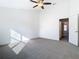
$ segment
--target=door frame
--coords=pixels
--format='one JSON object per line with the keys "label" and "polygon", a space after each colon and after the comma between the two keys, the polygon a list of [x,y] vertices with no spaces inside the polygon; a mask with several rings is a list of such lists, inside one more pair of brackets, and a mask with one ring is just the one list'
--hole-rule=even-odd
{"label": "door frame", "polygon": [[63,19],[59,19],[59,40],[62,40],[63,35],[64,37],[63,31],[64,33],[64,22],[67,22],[67,26],[68,36],[68,40],[66,41],[69,41],[69,18],[61,18]]}

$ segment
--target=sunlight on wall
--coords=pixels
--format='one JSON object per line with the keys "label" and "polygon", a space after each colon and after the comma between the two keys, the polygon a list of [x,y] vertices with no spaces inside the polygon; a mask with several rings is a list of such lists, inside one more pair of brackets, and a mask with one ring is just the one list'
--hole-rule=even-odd
{"label": "sunlight on wall", "polygon": [[29,39],[23,36],[22,37],[22,42],[28,43],[29,41]]}
{"label": "sunlight on wall", "polygon": [[21,40],[21,34],[17,32],[12,29],[10,29],[10,37],[18,40]]}
{"label": "sunlight on wall", "polygon": [[12,48],[16,45],[18,45],[16,44],[20,42],[11,38],[11,43],[10,41],[9,47]]}
{"label": "sunlight on wall", "polygon": [[17,54],[19,54],[25,46],[26,44],[27,43],[31,40],[27,38],[19,33],[12,29],[10,29],[10,37],[11,41],[9,45],[10,49],[11,47],[13,51]]}

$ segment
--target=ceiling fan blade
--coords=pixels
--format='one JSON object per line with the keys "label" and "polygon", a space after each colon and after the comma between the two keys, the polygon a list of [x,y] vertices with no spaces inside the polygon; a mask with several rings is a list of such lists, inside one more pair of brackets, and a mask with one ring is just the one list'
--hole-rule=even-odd
{"label": "ceiling fan blade", "polygon": [[35,5],[33,8],[37,7],[39,5]]}
{"label": "ceiling fan blade", "polygon": [[51,5],[53,3],[48,2],[46,2],[42,4],[46,5]]}
{"label": "ceiling fan blade", "polygon": [[38,2],[31,0],[30,0],[31,2],[38,3]]}

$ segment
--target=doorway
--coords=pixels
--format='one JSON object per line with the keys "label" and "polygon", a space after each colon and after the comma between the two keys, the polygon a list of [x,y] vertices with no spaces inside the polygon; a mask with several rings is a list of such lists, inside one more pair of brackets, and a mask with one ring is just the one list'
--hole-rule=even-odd
{"label": "doorway", "polygon": [[69,18],[63,18],[65,19],[60,19],[59,22],[59,40],[68,41],[69,41]]}

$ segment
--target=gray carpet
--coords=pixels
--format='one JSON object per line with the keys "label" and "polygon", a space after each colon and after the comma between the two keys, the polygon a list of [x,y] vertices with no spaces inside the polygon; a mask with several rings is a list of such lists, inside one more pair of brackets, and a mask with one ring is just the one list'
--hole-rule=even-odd
{"label": "gray carpet", "polygon": [[0,59],[79,59],[79,47],[77,47],[73,45],[68,43],[69,42],[57,41],[45,39],[34,39],[30,41],[29,41],[19,53],[17,54],[12,50],[13,49],[8,46],[2,47],[0,47]]}

